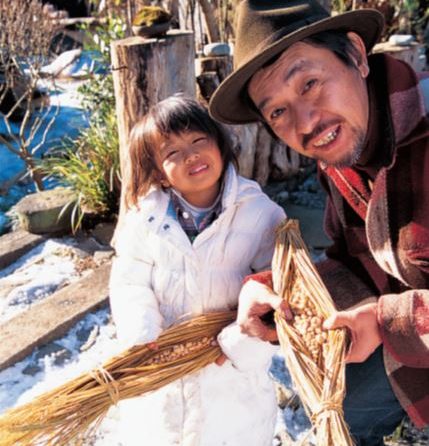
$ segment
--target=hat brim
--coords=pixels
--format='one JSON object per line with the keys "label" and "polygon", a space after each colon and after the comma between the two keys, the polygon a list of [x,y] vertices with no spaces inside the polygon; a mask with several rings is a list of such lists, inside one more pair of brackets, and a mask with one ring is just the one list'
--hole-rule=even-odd
{"label": "hat brim", "polygon": [[378,40],[384,27],[384,19],[381,13],[376,10],[363,9],[348,12],[323,19],[289,34],[266,48],[227,77],[214,92],[210,101],[209,110],[212,117],[217,120],[229,124],[241,124],[259,121],[261,117],[251,109],[245,99],[247,93],[243,94],[243,90],[251,77],[269,60],[293,44],[319,32],[331,30],[341,30],[358,33],[364,42],[368,53]]}

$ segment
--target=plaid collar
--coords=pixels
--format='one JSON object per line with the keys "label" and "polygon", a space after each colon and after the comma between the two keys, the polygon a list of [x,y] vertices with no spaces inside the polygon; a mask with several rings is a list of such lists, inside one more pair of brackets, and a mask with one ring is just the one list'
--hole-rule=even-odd
{"label": "plaid collar", "polygon": [[199,223],[195,219],[188,207],[185,200],[176,193],[173,189],[169,189],[170,200],[179,223],[192,243],[196,237],[200,233],[216,220],[222,211],[222,205],[223,185],[218,195],[214,204],[211,208],[203,217]]}

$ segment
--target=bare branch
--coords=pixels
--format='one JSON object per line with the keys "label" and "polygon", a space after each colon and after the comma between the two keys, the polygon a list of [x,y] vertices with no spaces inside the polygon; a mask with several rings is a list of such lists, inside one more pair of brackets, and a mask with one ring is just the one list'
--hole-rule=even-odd
{"label": "bare branch", "polygon": [[[36,172],[34,155],[46,141],[48,133],[58,112],[50,119],[49,115],[50,110],[41,109],[35,118],[34,113],[36,106],[35,95],[38,91],[38,83],[41,78],[40,70],[49,60],[51,43],[58,29],[58,25],[51,19],[44,9],[44,5],[38,0],[16,0],[12,1],[0,0],[0,105],[4,105],[2,109],[4,122],[9,135],[17,147],[1,135],[0,140],[4,147],[24,160],[29,173],[38,188],[42,186],[40,175]],[[14,133],[11,123],[12,118],[16,118],[18,111],[24,113],[19,115],[20,120],[18,134]],[[11,104],[3,104],[7,97],[12,98]]]}
{"label": "bare branch", "polygon": [[6,146],[8,150],[17,155],[18,156],[20,156],[20,154],[19,150],[14,147],[1,133],[0,136],[0,143]]}

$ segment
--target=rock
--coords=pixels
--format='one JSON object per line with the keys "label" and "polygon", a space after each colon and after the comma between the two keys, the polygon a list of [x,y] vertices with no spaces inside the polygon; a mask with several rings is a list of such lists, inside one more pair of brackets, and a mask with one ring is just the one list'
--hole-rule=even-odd
{"label": "rock", "polygon": [[171,18],[171,14],[163,8],[156,6],[143,6],[137,13],[134,17],[132,21],[132,26],[143,26],[147,27],[151,26],[170,22]]}
{"label": "rock", "polygon": [[49,76],[56,77],[66,70],[65,69],[71,65],[80,57],[82,53],[82,49],[78,48],[78,49],[69,50],[64,52],[60,55],[51,63],[41,68],[40,73],[44,76]]}
{"label": "rock", "polygon": [[280,203],[284,203],[288,201],[289,199],[289,192],[287,191],[283,191],[279,193],[275,196],[276,200],[277,201]]}
{"label": "rock", "polygon": [[102,246],[95,237],[91,237],[87,238],[84,238],[79,240],[76,246],[80,250],[85,252],[89,255],[93,255],[94,253],[95,252],[103,248],[103,244]]}
{"label": "rock", "polygon": [[72,222],[72,212],[77,200],[75,193],[69,189],[63,188],[54,189],[27,195],[16,204],[13,208],[19,219],[21,227],[27,231],[34,234],[59,234],[71,232]]}
{"label": "rock", "polygon": [[92,235],[100,244],[110,246],[110,245],[113,235],[115,228],[115,223],[110,223],[102,222],[104,223],[99,223],[92,231]]}
{"label": "rock", "polygon": [[389,37],[388,43],[392,45],[403,46],[407,46],[416,41],[413,35],[404,35],[394,34]]}
{"label": "rock", "polygon": [[19,230],[2,235],[0,239],[0,269],[7,267],[33,248],[47,239],[41,235],[31,234],[23,230]]}
{"label": "rock", "polygon": [[227,56],[231,54],[231,50],[230,47],[227,43],[217,42],[215,43],[211,43],[204,46],[203,51],[204,56],[208,57],[210,56],[212,57]]}
{"label": "rock", "polygon": [[92,331],[92,328],[82,327],[83,328],[79,328],[76,332],[76,337],[79,342],[83,344],[87,341]]}
{"label": "rock", "polygon": [[34,364],[28,364],[22,371],[22,373],[25,375],[33,376],[35,375],[43,369],[39,366]]}
{"label": "rock", "polygon": [[87,251],[87,250],[79,248],[80,247],[76,247],[73,249],[73,253],[76,258],[80,259],[84,259],[90,256],[92,254]]}
{"label": "rock", "polygon": [[99,250],[95,252],[93,256],[94,262],[98,265],[100,265],[104,263],[112,258],[114,254],[114,250],[112,249],[106,249],[102,250]]}
{"label": "rock", "polygon": [[47,344],[40,347],[37,352],[34,359],[38,360],[43,358],[46,356],[48,356],[56,354],[64,349],[64,347],[54,342],[52,342]]}

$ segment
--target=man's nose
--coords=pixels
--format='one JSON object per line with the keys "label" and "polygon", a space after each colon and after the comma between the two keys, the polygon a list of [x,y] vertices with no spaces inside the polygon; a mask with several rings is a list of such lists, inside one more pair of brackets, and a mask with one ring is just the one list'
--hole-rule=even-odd
{"label": "man's nose", "polygon": [[310,134],[314,129],[319,121],[319,117],[316,108],[307,102],[303,101],[295,106],[295,125],[296,129],[299,134]]}

